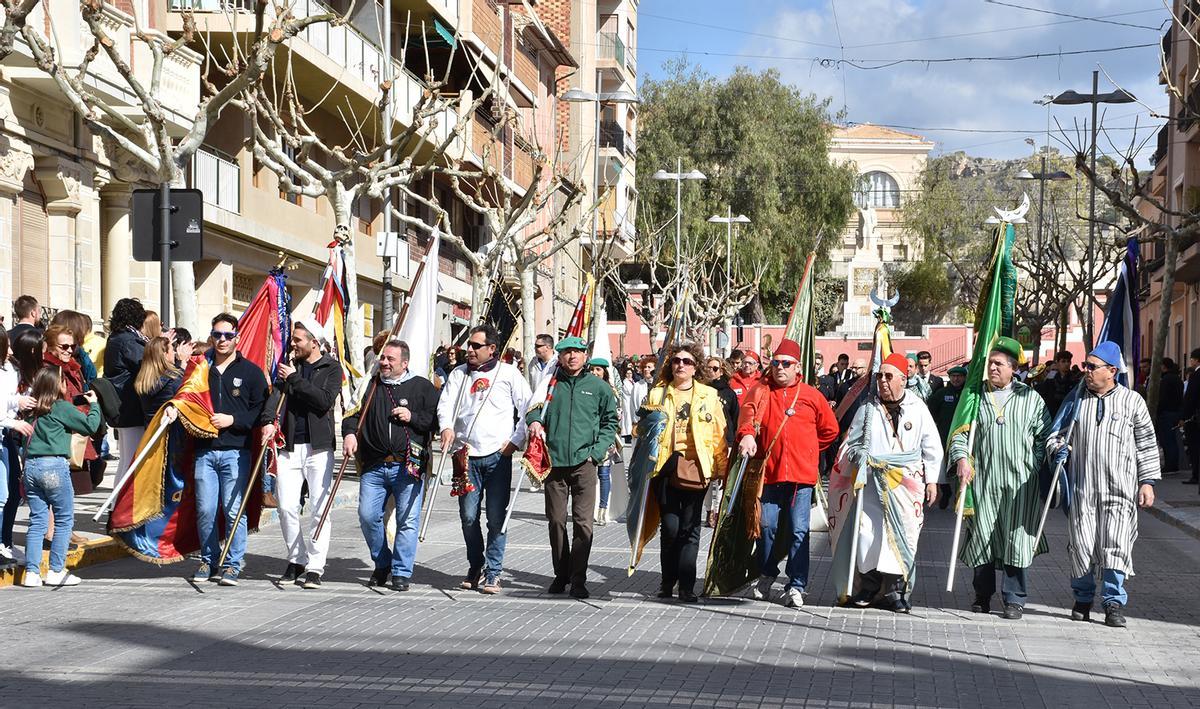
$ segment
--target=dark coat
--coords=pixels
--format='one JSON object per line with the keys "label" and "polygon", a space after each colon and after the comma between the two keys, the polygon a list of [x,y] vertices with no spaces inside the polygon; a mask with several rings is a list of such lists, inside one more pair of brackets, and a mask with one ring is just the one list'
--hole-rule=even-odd
{"label": "dark coat", "polygon": [[179,389],[182,383],[182,373],[175,374],[165,374],[160,377],[156,387],[152,391],[139,395],[141,407],[144,413],[143,417],[144,425],[148,425],[162,406],[172,399]]}
{"label": "dark coat", "polygon": [[1184,392],[1181,413],[1181,420],[1188,420],[1200,414],[1200,368],[1192,370],[1189,375],[1186,391]]}
{"label": "dark coat", "polygon": [[962,394],[963,388],[947,385],[934,392],[926,403],[937,426],[943,444],[947,439],[957,406]]}
{"label": "dark coat", "polygon": [[144,426],[144,417],[139,397],[133,386],[143,358],[144,343],[137,333],[127,330],[113,334],[107,341],[104,356],[104,377],[111,382],[120,396],[121,404],[116,423],[117,428]]}
{"label": "dark coat", "polygon": [[722,377],[709,382],[710,386],[717,390],[718,395],[721,399],[723,412],[726,420],[726,433],[727,445],[731,448],[736,445],[737,426],[740,407],[736,393],[731,388],[727,379]]}
{"label": "dark coat", "polygon": [[[409,454],[411,444],[423,449],[422,464],[427,460],[430,449],[429,436],[437,427],[437,404],[441,392],[428,380],[419,376],[414,376],[399,384],[393,385],[385,384],[378,380],[369,408],[359,431],[359,419],[363,417],[362,402],[358,402],[356,408],[342,420],[342,436],[357,433],[358,446],[356,455],[364,470],[376,467],[388,456],[401,460]],[[401,423],[390,415],[393,405],[405,406],[411,413],[411,421]]]}
{"label": "dark coat", "polygon": [[1183,406],[1184,389],[1182,380],[1178,372],[1173,370],[1163,373],[1160,381],[1159,400],[1156,415],[1161,416],[1168,413],[1179,413]]}
{"label": "dark coat", "polygon": [[253,428],[264,423],[262,419],[264,406],[268,395],[268,383],[261,369],[238,353],[222,374],[214,363],[209,369],[208,380],[214,414],[230,414],[234,420],[232,425],[219,431],[215,439],[196,438],[196,447],[224,450],[248,448],[251,443],[249,434]]}
{"label": "dark coat", "polygon": [[312,365],[311,378],[304,379],[299,368],[287,378],[276,381],[274,390],[265,407],[267,416],[273,416],[281,396],[287,394],[282,425],[286,441],[285,448],[288,452],[294,450],[295,424],[298,416],[304,416],[311,450],[320,451],[333,450],[335,442],[333,409],[341,389],[344,372],[339,362],[328,355],[323,356]]}

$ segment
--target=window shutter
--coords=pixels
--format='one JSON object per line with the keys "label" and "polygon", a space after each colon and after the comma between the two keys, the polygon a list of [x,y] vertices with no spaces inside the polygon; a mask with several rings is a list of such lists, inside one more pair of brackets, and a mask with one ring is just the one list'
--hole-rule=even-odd
{"label": "window shutter", "polygon": [[33,295],[42,305],[49,305],[49,240],[48,217],[45,207],[45,200],[35,184],[27,177],[26,186],[20,197],[19,217],[17,238],[18,248],[14,249],[16,260],[14,271],[14,295]]}

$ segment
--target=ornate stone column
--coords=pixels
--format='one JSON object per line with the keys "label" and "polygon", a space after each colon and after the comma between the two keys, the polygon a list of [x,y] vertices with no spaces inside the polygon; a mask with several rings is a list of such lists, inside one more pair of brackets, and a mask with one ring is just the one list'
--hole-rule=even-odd
{"label": "ornate stone column", "polygon": [[100,228],[105,236],[101,256],[101,299],[103,316],[107,318],[118,300],[130,294],[132,253],[132,238],[131,205],[132,189],[128,183],[114,182],[102,187],[100,194],[101,205]]}

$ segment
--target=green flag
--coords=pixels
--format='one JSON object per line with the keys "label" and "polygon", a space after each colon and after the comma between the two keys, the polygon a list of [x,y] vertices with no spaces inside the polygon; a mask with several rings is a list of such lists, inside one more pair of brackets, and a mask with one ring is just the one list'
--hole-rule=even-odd
{"label": "green flag", "polygon": [[[994,234],[994,244],[987,275],[982,288],[974,325],[975,335],[974,347],[965,385],[958,403],[946,443],[947,451],[952,438],[962,432],[969,432],[977,416],[986,380],[988,357],[997,338],[1003,336],[1011,337],[1013,332],[1015,298],[1017,278],[1011,254],[1016,232],[1012,224],[1001,224]],[[969,485],[965,489],[964,515],[973,514],[973,496]]]}
{"label": "green flag", "polygon": [[807,258],[793,306],[782,337],[796,341],[800,347],[800,371],[804,382],[811,385],[815,384],[815,353],[813,271],[815,253],[810,253]]}

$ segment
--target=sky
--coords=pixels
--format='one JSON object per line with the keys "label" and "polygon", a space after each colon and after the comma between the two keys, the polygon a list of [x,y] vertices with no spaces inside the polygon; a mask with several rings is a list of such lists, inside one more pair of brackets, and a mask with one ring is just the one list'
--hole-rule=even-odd
{"label": "sky", "polygon": [[[1011,158],[1032,153],[1026,138],[1046,143],[1047,109],[1034,101],[1070,89],[1090,94],[1092,71],[1100,69],[1100,93],[1122,88],[1134,94],[1142,103],[1112,105],[1102,115],[1100,124],[1122,148],[1135,135],[1150,142],[1141,152],[1141,167],[1155,147],[1153,137],[1163,122],[1150,114],[1167,112],[1168,99],[1158,82],[1159,46],[1170,16],[1160,0],[1003,0],[1004,4],[978,0],[641,0],[638,15],[638,77],[663,77],[662,62],[682,54],[715,76],[726,76],[739,65],[758,70],[775,67],[790,84],[832,100],[832,110],[845,110],[845,121],[893,125],[936,142],[935,154],[964,150],[972,156]],[[1051,106],[1051,145],[1064,150],[1055,120],[1072,134],[1090,115],[1090,106]],[[1028,54],[1055,54],[1050,57],[1010,61],[907,62],[872,70],[854,67],[879,67],[888,60],[1015,56]],[[1151,44],[1147,47],[1072,55],[1060,53]],[[1100,150],[1109,147],[1102,136]]]}

